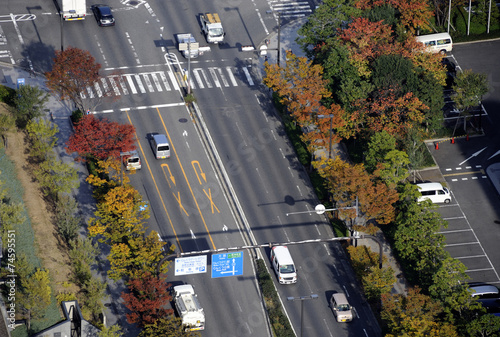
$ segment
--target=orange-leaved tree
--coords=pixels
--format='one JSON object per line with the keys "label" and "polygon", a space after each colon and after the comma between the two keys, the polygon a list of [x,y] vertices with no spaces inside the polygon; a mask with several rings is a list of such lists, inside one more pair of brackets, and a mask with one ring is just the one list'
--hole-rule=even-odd
{"label": "orange-leaved tree", "polygon": [[357,102],[355,115],[361,116],[366,123],[366,127],[371,134],[382,131],[386,131],[387,133],[400,139],[404,138],[408,129],[414,128],[418,128],[425,118],[423,111],[429,108],[410,92],[402,95],[397,94],[398,90],[394,88],[385,88],[372,93],[373,97],[367,100],[361,100]]}
{"label": "orange-leaved tree", "polygon": [[[330,127],[334,129],[343,125],[342,114],[342,110],[339,105],[333,104],[329,107],[325,106],[322,101],[330,97],[331,95],[327,88],[327,81],[322,77],[323,69],[320,65],[314,64],[305,57],[299,57],[287,50],[287,63],[285,67],[279,67],[278,65],[266,63],[265,67],[266,75],[263,81],[266,86],[275,91],[279,96],[281,101],[302,128],[308,128],[312,125],[316,126],[316,132],[311,132],[304,135],[303,140],[313,147],[317,141],[324,145],[329,142],[330,134]],[[332,143],[337,143],[341,140],[337,134],[333,134]],[[316,118],[322,116],[326,118]]]}
{"label": "orange-leaved tree", "polygon": [[47,87],[53,92],[59,95],[63,99],[69,99],[73,101],[77,108],[83,112],[93,108],[97,105],[95,100],[98,98],[90,99],[83,94],[87,88],[92,88],[100,79],[99,70],[101,69],[101,65],[95,61],[95,59],[88,51],[73,47],[69,47],[62,51],[56,51],[53,61],[53,67],[51,71],[45,73],[47,80]]}
{"label": "orange-leaved tree", "polygon": [[66,150],[68,153],[77,152],[79,156],[78,160],[85,160],[89,158],[94,158],[104,160],[110,157],[120,158],[120,152],[130,151],[135,149],[134,140],[135,126],[128,124],[122,124],[104,119],[99,119],[92,115],[84,115],[75,127],[75,133],[71,135],[66,144],[67,146]]}
{"label": "orange-leaved tree", "polygon": [[333,158],[335,159],[318,161],[313,163],[319,174],[326,179],[327,187],[336,203],[336,208],[340,208],[339,213],[344,217],[354,221],[356,215],[354,209],[341,209],[347,207],[353,207],[356,199],[358,197],[360,217],[362,215],[367,220],[374,220],[381,224],[386,224],[394,219],[394,210],[393,203],[398,200],[397,192],[389,188],[375,176],[368,173],[365,169],[363,164],[351,164],[338,157]]}
{"label": "orange-leaved tree", "polygon": [[128,288],[128,293],[122,292],[121,296],[125,305],[132,313],[126,314],[127,322],[131,324],[136,324],[140,327],[153,323],[159,319],[173,314],[173,309],[165,309],[172,298],[168,289],[170,286],[163,277],[157,277],[152,274],[147,273],[140,278],[131,280],[127,282]]}

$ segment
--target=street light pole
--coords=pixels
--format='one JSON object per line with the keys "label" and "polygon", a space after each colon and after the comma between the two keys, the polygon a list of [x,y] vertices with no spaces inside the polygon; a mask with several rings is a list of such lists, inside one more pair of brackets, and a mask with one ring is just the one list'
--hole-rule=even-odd
{"label": "street light pole", "polygon": [[291,297],[287,297],[288,302],[289,301],[293,301],[300,300],[301,302],[301,325],[300,336],[302,337],[303,335],[303,329],[304,325],[303,323],[304,317],[303,313],[304,305],[304,301],[306,300],[317,299],[320,297],[316,294],[313,294],[309,296]]}

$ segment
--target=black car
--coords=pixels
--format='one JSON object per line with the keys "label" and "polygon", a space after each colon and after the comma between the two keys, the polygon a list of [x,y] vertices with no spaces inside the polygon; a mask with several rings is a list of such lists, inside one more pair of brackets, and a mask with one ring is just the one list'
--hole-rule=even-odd
{"label": "black car", "polygon": [[115,24],[115,20],[112,14],[110,6],[99,4],[96,5],[93,5],[91,8],[93,12],[97,22],[100,26],[114,26]]}

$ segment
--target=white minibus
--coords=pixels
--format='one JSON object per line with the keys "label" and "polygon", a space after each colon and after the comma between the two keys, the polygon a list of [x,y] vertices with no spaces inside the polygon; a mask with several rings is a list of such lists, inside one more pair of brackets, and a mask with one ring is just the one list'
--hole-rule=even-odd
{"label": "white minibus", "polygon": [[451,36],[447,33],[435,33],[437,34],[422,35],[416,37],[417,41],[421,42],[427,47],[426,50],[432,53],[440,53],[444,54],[452,51],[452,44],[453,44]]}
{"label": "white minibus", "polygon": [[425,200],[431,200],[432,203],[451,203],[451,195],[449,190],[445,187],[443,187],[440,183],[434,182],[430,183],[420,183],[416,185],[421,193],[421,197],[418,198],[418,202],[421,202]]}
{"label": "white minibus", "polygon": [[297,275],[293,260],[289,251],[286,246],[276,246],[272,247],[270,255],[271,262],[277,276],[280,284],[291,284],[297,282]]}

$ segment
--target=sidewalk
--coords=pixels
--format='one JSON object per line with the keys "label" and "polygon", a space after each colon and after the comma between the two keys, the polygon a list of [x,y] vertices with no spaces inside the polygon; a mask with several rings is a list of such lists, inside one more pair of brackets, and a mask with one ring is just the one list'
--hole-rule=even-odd
{"label": "sidewalk", "polygon": [[[77,170],[80,181],[80,187],[72,193],[73,197],[78,201],[80,214],[86,223],[91,216],[92,218],[95,208],[95,201],[92,194],[92,188],[85,180],[88,175],[87,169],[85,165],[76,163],[73,156],[66,153],[65,148],[66,141],[72,133],[72,129],[69,118],[73,109],[69,102],[65,101],[60,101],[57,97],[50,95],[48,101],[45,106],[46,110],[46,118],[57,124],[59,131],[57,135],[58,140],[57,144],[56,151],[62,161],[73,166]],[[108,286],[108,296],[104,302],[104,313],[106,326],[110,326],[118,324],[125,328],[133,329],[125,320],[123,309],[119,305],[121,292],[125,290],[123,283],[116,283],[108,279],[106,271],[103,267],[106,267],[106,257],[102,254],[94,267],[94,273],[98,275]],[[23,69],[4,62],[0,62],[0,84],[17,90],[17,80],[24,77],[25,85],[36,86],[48,93],[50,92],[45,85],[45,79],[43,75],[39,74],[34,75]],[[79,235],[85,235],[85,231],[82,229]],[[97,265],[98,270],[95,269]]]}

